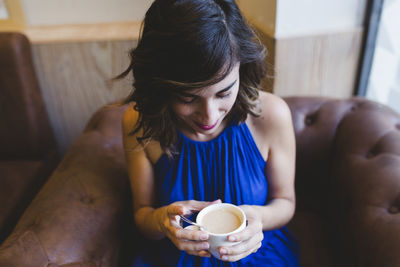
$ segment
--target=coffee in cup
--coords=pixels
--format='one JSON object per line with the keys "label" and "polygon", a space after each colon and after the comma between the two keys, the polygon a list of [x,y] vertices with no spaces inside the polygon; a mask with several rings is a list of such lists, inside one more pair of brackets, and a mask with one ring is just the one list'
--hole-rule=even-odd
{"label": "coffee in cup", "polygon": [[208,232],[215,234],[222,234],[229,233],[239,228],[241,224],[241,220],[239,216],[229,208],[221,207],[221,208],[210,211],[204,215],[202,219],[201,224]]}
{"label": "coffee in cup", "polygon": [[241,242],[232,242],[227,240],[228,236],[244,230],[246,226],[246,216],[242,209],[232,204],[224,203],[220,203],[216,204],[213,204],[201,210],[197,216],[196,222],[203,227],[206,232],[210,235],[208,241],[210,246],[209,250],[212,255],[220,260],[220,255],[217,249],[222,246],[232,246]]}

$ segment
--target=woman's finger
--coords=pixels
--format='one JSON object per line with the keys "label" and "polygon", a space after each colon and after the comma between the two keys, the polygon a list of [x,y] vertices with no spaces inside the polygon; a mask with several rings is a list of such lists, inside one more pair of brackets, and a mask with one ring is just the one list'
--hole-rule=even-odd
{"label": "woman's finger", "polygon": [[193,211],[197,211],[201,210],[210,205],[214,204],[221,203],[221,200],[219,199],[211,202],[192,200],[179,202],[185,207],[185,214],[190,214],[192,210]]}
{"label": "woman's finger", "polygon": [[251,238],[236,245],[228,247],[220,247],[219,251],[221,255],[240,255],[244,253],[249,252],[251,253],[254,249],[258,249],[261,245],[261,243],[263,239],[263,234],[264,233],[260,232],[259,233],[255,235]]}
{"label": "woman's finger", "polygon": [[262,223],[257,220],[248,220],[248,224],[246,228],[238,233],[228,236],[228,240],[234,242],[239,241],[243,241],[247,240],[251,238],[256,234],[254,233],[262,233]]}
{"label": "woman's finger", "polygon": [[197,230],[183,229],[180,225],[178,221],[171,219],[170,221],[170,225],[166,227],[166,233],[169,238],[172,239],[195,241],[204,241],[208,240],[209,235],[206,232]]}
{"label": "woman's finger", "polygon": [[175,216],[173,217],[167,218],[163,224],[162,223],[163,231],[169,239],[176,239],[176,234],[175,234],[177,230],[182,229],[182,228],[179,223],[179,222]]}
{"label": "woman's finger", "polygon": [[197,230],[183,229],[177,222],[173,221],[172,220],[171,225],[170,232],[175,238],[185,240],[199,241],[203,241],[208,240],[209,236],[207,232]]}
{"label": "woman's finger", "polygon": [[207,251],[204,250],[200,251],[186,251],[187,253],[195,256],[206,257],[211,257],[211,254]]}
{"label": "woman's finger", "polygon": [[261,246],[262,246],[262,245],[261,241],[255,249],[253,249],[252,253],[256,253]]}
{"label": "woman's finger", "polygon": [[240,254],[229,255],[227,254],[221,255],[221,259],[224,261],[234,262],[246,257],[251,254],[256,252],[261,246],[261,242],[254,247],[249,250],[246,251]]}
{"label": "woman's finger", "polygon": [[171,204],[166,207],[167,215],[168,216],[184,215],[185,209],[182,205],[175,204]]}
{"label": "woman's finger", "polygon": [[209,256],[209,252],[204,251],[209,249],[209,244],[206,240],[208,239],[208,235],[206,232],[194,230],[184,229],[180,226],[177,220],[171,219],[170,224],[167,228],[166,234],[168,237],[179,250],[185,251],[190,254],[198,256],[207,257]]}
{"label": "woman's finger", "polygon": [[192,200],[175,202],[171,204],[166,207],[168,216],[181,215],[188,215],[192,213],[192,211],[198,211],[212,204],[221,203],[221,199],[220,201],[219,199],[211,202]]}
{"label": "woman's finger", "polygon": [[252,253],[252,252],[247,251],[249,252],[247,252],[242,254],[236,255],[224,255],[220,258],[224,261],[235,262],[241,259],[246,257]]}

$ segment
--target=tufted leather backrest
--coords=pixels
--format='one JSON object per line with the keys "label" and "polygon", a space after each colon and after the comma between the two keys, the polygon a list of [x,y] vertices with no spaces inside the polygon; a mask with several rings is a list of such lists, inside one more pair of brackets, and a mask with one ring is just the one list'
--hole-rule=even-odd
{"label": "tufted leather backrest", "polygon": [[[400,116],[385,106],[359,98],[343,100],[309,97],[285,98],[292,111],[296,135],[297,149],[296,174],[297,214],[305,213],[314,214],[314,218],[320,218],[324,223],[323,230],[328,238],[324,245],[329,248],[326,257],[337,266],[382,266],[382,260],[388,266],[399,266],[400,262],[397,251],[400,251]],[[300,233],[298,238],[308,239]],[[314,258],[318,254],[314,251]]]}
{"label": "tufted leather backrest", "polygon": [[286,100],[291,109],[296,137],[296,148],[297,152],[296,161],[296,190],[297,198],[299,199],[297,209],[300,210],[306,209],[321,214],[325,214],[327,204],[322,201],[315,202],[316,199],[323,200],[328,198],[325,197],[331,186],[331,179],[332,159],[337,129],[343,118],[351,106],[351,102],[339,101],[331,101],[321,98],[287,98]]}
{"label": "tufted leather backrest", "polygon": [[39,85],[36,75],[32,59],[30,43],[26,37],[19,33],[0,33],[0,141],[0,159],[6,159],[41,156],[49,150],[55,147],[55,141],[46,111]]}

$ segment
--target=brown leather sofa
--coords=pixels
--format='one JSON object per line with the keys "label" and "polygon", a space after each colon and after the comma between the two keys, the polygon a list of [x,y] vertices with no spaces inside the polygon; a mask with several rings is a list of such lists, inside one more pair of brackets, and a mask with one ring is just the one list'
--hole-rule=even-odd
{"label": "brown leather sofa", "polygon": [[25,209],[35,196],[56,166],[59,160],[55,141],[36,75],[32,59],[30,43],[24,35],[17,33],[0,33],[0,243],[4,240],[10,233]]}
{"label": "brown leather sofa", "polygon": [[[347,266],[374,267],[380,266],[389,267],[400,266],[400,116],[386,107],[363,99],[356,98],[345,100],[305,97],[285,98],[292,111],[297,142],[297,165],[296,174],[297,208],[295,216],[289,226],[299,242],[301,251],[301,267]],[[22,266],[49,267],[129,266],[130,258],[140,247],[142,241],[132,222],[131,199],[128,179],[125,167],[121,136],[121,115],[126,107],[107,106],[98,111],[90,120],[84,132],[69,150],[56,170],[26,211],[13,232],[0,247],[0,267]]]}

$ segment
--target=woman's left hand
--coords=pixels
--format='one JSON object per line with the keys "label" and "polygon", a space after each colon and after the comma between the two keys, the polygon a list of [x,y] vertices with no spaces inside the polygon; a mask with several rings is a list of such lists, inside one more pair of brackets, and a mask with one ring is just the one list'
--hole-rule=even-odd
{"label": "woman's left hand", "polygon": [[245,205],[239,206],[245,213],[247,218],[248,224],[246,228],[242,231],[238,233],[228,236],[229,241],[237,242],[242,241],[238,244],[233,246],[227,247],[220,247],[219,252],[223,261],[235,262],[251,254],[256,252],[261,246],[261,242],[264,237],[262,229],[262,223],[261,218],[251,206]]}

